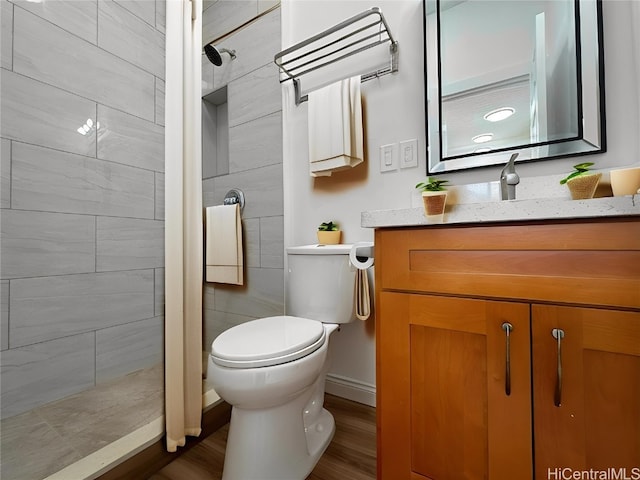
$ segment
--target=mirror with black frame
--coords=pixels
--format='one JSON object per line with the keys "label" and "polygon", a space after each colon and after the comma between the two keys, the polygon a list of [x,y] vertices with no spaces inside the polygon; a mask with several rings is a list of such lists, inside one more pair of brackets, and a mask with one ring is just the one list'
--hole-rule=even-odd
{"label": "mirror with black frame", "polygon": [[427,173],[431,174],[506,163],[512,153],[519,153],[518,161],[548,160],[553,158],[602,152],[606,149],[604,121],[604,68],[603,64],[601,0],[424,0],[425,64],[425,84],[428,154]]}

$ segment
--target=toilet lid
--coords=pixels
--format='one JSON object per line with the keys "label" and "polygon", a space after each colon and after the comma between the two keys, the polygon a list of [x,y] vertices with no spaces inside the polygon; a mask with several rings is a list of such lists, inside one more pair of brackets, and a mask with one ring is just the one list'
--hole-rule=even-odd
{"label": "toilet lid", "polygon": [[250,368],[276,365],[292,361],[303,357],[318,349],[325,342],[325,329],[321,322],[299,317],[285,316],[274,316],[250,321],[236,326],[224,332],[215,339],[212,345],[211,357],[216,364],[223,366],[235,368]]}

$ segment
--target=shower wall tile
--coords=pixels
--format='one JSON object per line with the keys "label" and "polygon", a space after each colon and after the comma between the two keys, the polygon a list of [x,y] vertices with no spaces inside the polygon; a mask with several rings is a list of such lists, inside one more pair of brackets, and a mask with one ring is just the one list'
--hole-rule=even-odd
{"label": "shower wall tile", "polygon": [[7,279],[0,281],[0,338],[1,350],[5,350],[8,349],[9,341],[9,303],[10,283]]}
{"label": "shower wall tile", "polygon": [[[149,24],[134,15],[113,0],[101,0],[98,5],[98,17],[100,27],[98,31],[98,46],[134,64],[158,77],[164,78],[164,59],[165,55],[164,48],[164,34],[155,29],[155,8],[153,12],[153,22]],[[152,0],[145,3],[154,3]]]}
{"label": "shower wall tile", "polygon": [[156,19],[156,3],[152,0],[116,0],[118,4],[125,8],[132,13],[150,25],[155,25]]}
{"label": "shower wall tile", "polygon": [[3,418],[22,413],[43,403],[50,402],[93,386],[95,363],[94,332],[71,336],[20,348],[13,348],[0,353],[2,382],[1,398]]}
{"label": "shower wall tile", "polygon": [[20,7],[65,30],[91,43],[96,44],[98,27],[97,20],[97,6],[98,0],[85,0],[77,1],[71,0],[34,2],[29,0],[18,0],[14,2]]}
{"label": "shower wall tile", "polygon": [[282,269],[246,268],[245,288],[239,288],[232,286],[223,286],[216,285],[214,295],[215,310],[253,317],[264,317],[284,314],[284,285]]}
{"label": "shower wall tile", "polygon": [[165,280],[165,268],[156,268],[154,271],[154,316],[164,316],[165,312],[164,308],[165,302],[165,294],[164,290]]}
{"label": "shower wall tile", "polygon": [[73,213],[145,218],[154,218],[154,172],[81,156],[14,142],[12,149],[12,207],[18,209],[37,210]]}
{"label": "shower wall tile", "polygon": [[284,269],[284,216],[275,216],[273,217],[264,217],[260,219],[260,242],[261,248],[260,265],[264,268],[275,268]]}
{"label": "shower wall tile", "polygon": [[97,156],[102,159],[155,171],[164,171],[164,127],[156,124],[152,121],[148,121],[99,104],[97,118],[99,122]]}
{"label": "shower wall tile", "polygon": [[204,98],[201,103],[202,135],[202,178],[205,179],[214,177],[225,172],[218,172],[218,133],[219,129],[217,124],[218,114],[218,106]]}
{"label": "shower wall tile", "polygon": [[260,267],[260,219],[256,218],[248,218],[242,220],[243,230],[244,256],[244,263],[246,267]]}
{"label": "shower wall tile", "polygon": [[280,4],[280,0],[258,0],[258,13],[262,13]]}
{"label": "shower wall tile", "polygon": [[13,4],[5,0],[0,0],[0,19],[1,25],[0,51],[1,67],[10,70],[12,69],[12,55],[13,33]]}
{"label": "shower wall tile", "polygon": [[130,271],[71,275],[11,280],[10,308],[11,318],[9,328],[12,348],[99,329],[153,317],[154,305],[154,287],[153,270],[134,270]]}
{"label": "shower wall tile", "polygon": [[95,272],[95,218],[90,216],[13,210],[4,210],[2,214],[1,230],[2,234],[2,242],[0,246],[0,268],[3,278],[13,278]]}
{"label": "shower wall tile", "polygon": [[[7,139],[2,138],[0,148],[0,208],[10,208],[10,190],[11,182],[10,178],[11,162],[11,141]],[[6,118],[4,122],[6,122]]]}
{"label": "shower wall tile", "polygon": [[282,164],[282,115],[280,111],[275,113],[234,127],[229,129],[229,150],[230,172],[238,172],[276,164]]}
{"label": "shower wall tile", "polygon": [[96,119],[96,103],[72,94],[46,84],[3,69],[0,73],[2,102],[0,106],[2,117],[1,133],[3,137],[74,153],[95,157],[96,153],[96,140],[95,131],[92,127],[84,136],[77,131],[90,119],[94,124]]}
{"label": "shower wall tile", "polygon": [[205,287],[204,296],[205,308],[203,318],[203,351],[210,352],[213,340],[222,333],[232,327],[255,319],[259,317],[241,315],[225,312],[218,311],[213,308],[214,296],[214,287]]}
{"label": "shower wall tile", "polygon": [[232,188],[241,188],[245,196],[245,207],[242,215],[244,219],[251,218],[282,215],[283,209],[283,184],[282,165],[278,164],[223,176],[212,178],[213,188],[206,180],[203,185],[204,198],[208,205],[217,205],[222,204],[226,192]]}
{"label": "shower wall tile", "polygon": [[156,172],[155,175],[155,213],[154,218],[157,220],[165,220],[165,206],[164,202],[165,198],[165,174]]}
{"label": "shower wall tile", "polygon": [[99,384],[144,368],[151,367],[163,361],[164,329],[164,316],[152,318],[112,327],[96,331],[96,383]]}
{"label": "shower wall tile", "polygon": [[155,82],[155,123],[164,126],[165,124],[165,81],[164,81],[156,77]]}
{"label": "shower wall tile", "polygon": [[269,64],[254,71],[230,83],[228,87],[229,119],[229,126],[232,127],[276,112],[281,111],[281,88],[278,75],[278,68],[273,64]]}
{"label": "shower wall tile", "polygon": [[98,217],[96,229],[96,272],[107,271],[141,269],[159,267],[164,265],[164,221],[109,217]]}
{"label": "shower wall tile", "polygon": [[204,11],[202,23],[202,37],[203,43],[210,42],[229,32],[255,17],[258,13],[257,0],[219,0]]}
{"label": "shower wall tile", "polygon": [[14,71],[121,110],[154,122],[155,94],[154,76],[138,67],[39,18],[17,7],[14,12]]}
{"label": "shower wall tile", "polygon": [[275,53],[280,51],[281,47],[280,39],[281,33],[280,8],[265,15],[258,21],[224,39],[216,45],[220,47],[236,50],[237,58],[231,62],[225,62],[222,66],[213,68],[214,90],[265,65],[272,64]]}
{"label": "shower wall tile", "polygon": [[156,5],[155,8],[156,8],[155,17],[155,25],[156,29],[165,34],[166,24],[166,0],[155,0]]}

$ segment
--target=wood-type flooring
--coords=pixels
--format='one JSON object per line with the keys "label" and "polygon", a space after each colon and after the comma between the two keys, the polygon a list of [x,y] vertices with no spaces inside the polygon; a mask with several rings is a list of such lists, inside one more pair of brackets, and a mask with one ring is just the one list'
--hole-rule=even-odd
{"label": "wood-type flooring", "polygon": [[[310,475],[305,480],[376,480],[376,419],[375,408],[326,394],[325,406],[334,416],[336,423],[336,430],[333,440]],[[156,473],[148,480],[221,480],[228,427],[227,424]]]}

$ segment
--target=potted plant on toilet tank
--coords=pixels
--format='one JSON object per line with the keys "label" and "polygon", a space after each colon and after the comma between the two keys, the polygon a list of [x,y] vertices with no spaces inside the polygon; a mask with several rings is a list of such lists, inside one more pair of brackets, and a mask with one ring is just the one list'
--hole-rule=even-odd
{"label": "potted plant on toilet tank", "polygon": [[324,222],[319,225],[317,233],[318,243],[322,245],[326,245],[339,244],[340,242],[341,232],[337,223],[333,221]]}
{"label": "potted plant on toilet tank", "polygon": [[422,191],[422,195],[425,213],[427,216],[442,215],[445,209],[447,194],[444,184],[448,183],[448,180],[440,179],[440,180],[435,177],[428,177],[428,181],[419,183],[414,187]]}

